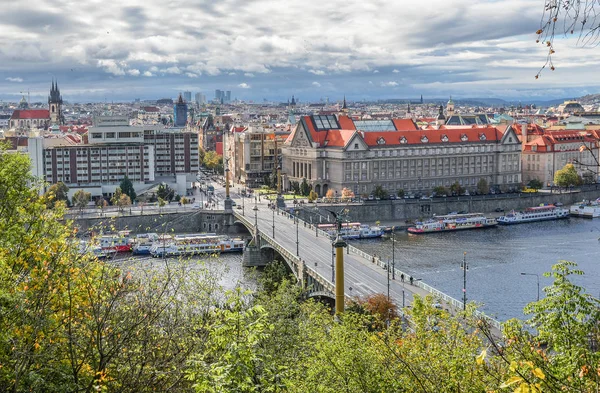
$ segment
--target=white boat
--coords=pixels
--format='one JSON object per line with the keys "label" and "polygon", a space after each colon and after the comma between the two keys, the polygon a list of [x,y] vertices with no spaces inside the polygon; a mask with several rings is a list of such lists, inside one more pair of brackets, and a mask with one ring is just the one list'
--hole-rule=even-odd
{"label": "white boat", "polygon": [[570,207],[570,214],[574,216],[588,218],[596,218],[600,217],[600,197],[594,201],[589,201],[585,200],[581,202]]}
{"label": "white boat", "polygon": [[137,236],[131,240],[133,255],[149,255],[152,247],[153,243],[159,241],[159,235],[155,233],[146,233],[142,234],[135,235]]}
{"label": "white boat", "polygon": [[236,238],[232,239],[227,237],[223,237],[220,242],[221,251],[222,253],[233,252],[243,252],[245,245],[245,241],[242,239]]}
{"label": "white boat", "polygon": [[480,213],[472,213],[468,214],[452,214],[441,216],[437,216],[429,220],[416,222],[415,226],[407,229],[410,234],[420,234],[444,232],[460,230],[475,229],[489,228],[497,225],[498,223],[495,218],[486,217]]}
{"label": "white boat", "polygon": [[113,249],[103,249],[101,246],[92,244],[86,241],[82,240],[79,245],[79,252],[81,255],[88,254],[93,254],[96,258],[101,259],[114,256],[118,252]]}
{"label": "white boat", "polygon": [[507,225],[524,223],[541,221],[562,219],[569,217],[569,209],[559,207],[552,205],[546,205],[544,206],[540,206],[527,208],[525,211],[512,211],[508,214],[504,216],[498,217],[497,221],[501,225]]}
{"label": "white boat", "polygon": [[[372,227],[366,224],[362,224],[358,222],[353,222],[349,223],[342,223],[340,231],[340,236],[344,239],[358,239],[377,238],[382,236],[384,232],[382,228],[378,226],[374,226]],[[318,228],[326,232],[331,238],[335,238],[337,235],[337,224],[319,224]]]}

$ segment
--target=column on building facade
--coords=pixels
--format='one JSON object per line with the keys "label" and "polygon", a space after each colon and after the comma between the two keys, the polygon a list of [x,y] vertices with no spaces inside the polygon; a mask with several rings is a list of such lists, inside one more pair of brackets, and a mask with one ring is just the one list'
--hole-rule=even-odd
{"label": "column on building facade", "polygon": [[312,164],[308,164],[308,179],[311,180],[312,180]]}

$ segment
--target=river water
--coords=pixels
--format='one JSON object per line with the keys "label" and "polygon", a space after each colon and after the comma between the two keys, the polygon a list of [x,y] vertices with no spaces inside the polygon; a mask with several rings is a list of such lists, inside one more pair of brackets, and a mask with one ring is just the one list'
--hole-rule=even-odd
{"label": "river water", "polygon": [[[543,287],[550,285],[553,279],[543,276],[543,272],[549,272],[553,264],[562,259],[576,262],[585,275],[573,277],[573,281],[596,297],[600,297],[600,220],[571,218],[565,220],[542,222],[475,230],[421,235],[410,235],[404,231],[395,233],[395,263],[397,268],[457,299],[462,300],[463,272],[461,265],[465,251],[468,266],[467,277],[467,299],[481,304],[482,311],[502,321],[515,317],[524,319],[523,306],[537,298],[537,283],[535,275],[520,275],[521,272],[538,275],[540,282],[540,297],[544,296]],[[219,282],[226,289],[232,289],[239,285],[248,289],[256,288],[257,270],[242,268],[242,254],[224,254],[217,258],[198,257],[192,259],[204,263],[206,267],[220,277]],[[385,261],[392,258],[392,238],[378,239],[350,241],[352,245],[370,254],[376,254]]]}
{"label": "river water", "polygon": [[[543,287],[550,285],[553,279],[541,275],[561,259],[576,262],[585,275],[573,277],[573,281],[595,296],[600,296],[600,221],[572,218],[564,220],[532,223],[477,230],[421,235],[409,235],[406,231],[395,234],[395,266],[456,299],[462,300],[463,272],[461,265],[465,251],[468,268],[467,274],[467,300],[481,303],[484,312],[502,321],[515,317],[524,318],[523,307],[537,298],[537,277],[532,275],[521,275],[521,272],[538,275],[540,282],[540,297],[544,296]],[[382,239],[370,241],[357,241],[352,244],[370,254],[377,253],[384,261],[392,258],[392,239]]]}

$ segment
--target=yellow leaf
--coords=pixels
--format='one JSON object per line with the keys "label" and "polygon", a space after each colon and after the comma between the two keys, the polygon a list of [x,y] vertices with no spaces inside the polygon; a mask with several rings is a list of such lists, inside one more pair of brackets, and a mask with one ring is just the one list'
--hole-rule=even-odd
{"label": "yellow leaf", "polygon": [[500,387],[501,388],[505,388],[510,386],[514,384],[522,381],[522,378],[518,376],[513,376],[502,384]]}
{"label": "yellow leaf", "polygon": [[476,363],[479,365],[483,364],[486,356],[487,354],[487,349],[483,349],[480,354],[476,358]]}
{"label": "yellow leaf", "polygon": [[545,379],[545,375],[541,369],[540,368],[536,368],[532,370],[532,373],[537,377],[541,379]]}

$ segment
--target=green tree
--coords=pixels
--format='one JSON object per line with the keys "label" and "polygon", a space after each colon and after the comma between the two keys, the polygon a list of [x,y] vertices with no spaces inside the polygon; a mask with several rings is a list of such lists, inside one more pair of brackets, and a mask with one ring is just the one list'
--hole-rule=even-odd
{"label": "green tree", "polygon": [[313,190],[311,190],[308,196],[308,201],[311,202],[315,201],[318,198],[318,194]]}
{"label": "green tree", "polygon": [[581,184],[581,179],[578,174],[573,164],[566,164],[563,168],[555,172],[554,183],[560,187],[566,188],[571,186],[575,186]]}
{"label": "green tree", "polygon": [[132,202],[136,200],[137,199],[137,195],[130,179],[129,179],[126,175],[120,183],[120,188],[123,193],[129,196],[129,197]]}
{"label": "green tree", "polygon": [[488,194],[490,190],[489,184],[488,183],[486,179],[482,178],[478,181],[477,186],[477,190],[479,194]]}
{"label": "green tree", "polygon": [[444,186],[436,186],[432,191],[436,193],[436,197],[437,196],[447,195],[448,192]]}
{"label": "green tree", "polygon": [[162,199],[168,202],[170,202],[174,197],[175,193],[167,184],[163,183],[161,183],[158,188],[156,194],[159,199]]}
{"label": "green tree", "polygon": [[465,193],[465,189],[460,185],[458,181],[457,181],[450,186],[450,192],[456,195],[461,195]]}
{"label": "green tree", "polygon": [[158,201],[159,211],[161,212],[163,207],[165,206],[167,202],[165,202],[167,201],[163,199],[159,197],[158,196]]}
{"label": "green tree", "polygon": [[404,189],[399,189],[397,192],[397,196],[401,198],[403,198],[405,194],[405,193]]}
{"label": "green tree", "polygon": [[530,188],[537,190],[541,189],[543,187],[543,183],[538,179],[536,178],[531,180],[530,180],[527,186]]}
{"label": "green tree", "polygon": [[91,193],[85,191],[85,190],[81,189],[74,193],[72,200],[74,206],[78,207],[81,211],[87,206],[91,199]]}
{"label": "green tree", "polygon": [[382,199],[386,199],[388,195],[387,191],[380,185],[378,185],[374,188],[373,193],[374,197]]}
{"label": "green tree", "polygon": [[301,183],[300,186],[300,195],[304,196],[308,196],[310,192],[311,188],[308,183],[306,179],[307,178],[303,178]]}
{"label": "green tree", "polygon": [[291,182],[291,187],[294,193],[294,194],[299,195],[300,193],[300,186],[298,182]]}
{"label": "green tree", "polygon": [[58,182],[50,186],[44,195],[46,205],[50,208],[54,206],[56,202],[61,201],[68,205],[69,200],[68,195],[69,188],[62,182]]}
{"label": "green tree", "polygon": [[203,165],[207,168],[211,170],[216,170],[214,171],[220,172],[219,169],[221,169],[223,165],[223,157],[219,155],[214,151],[207,151],[204,155]]}

